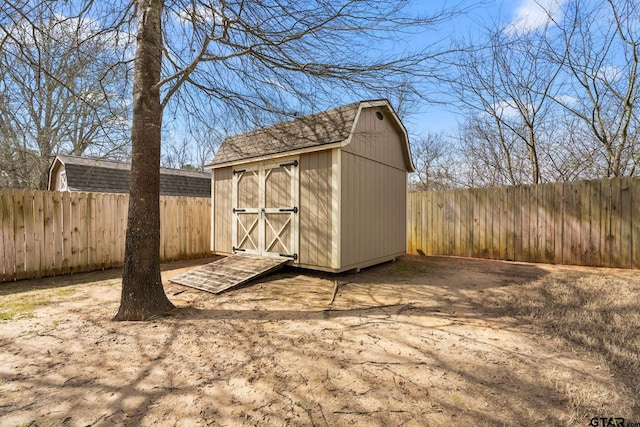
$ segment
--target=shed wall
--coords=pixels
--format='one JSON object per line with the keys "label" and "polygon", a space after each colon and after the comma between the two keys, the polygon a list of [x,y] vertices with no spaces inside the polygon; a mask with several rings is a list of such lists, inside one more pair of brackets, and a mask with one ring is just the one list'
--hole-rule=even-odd
{"label": "shed wall", "polygon": [[343,152],[341,160],[341,265],[341,269],[362,267],[406,253],[406,228],[407,172],[349,152]]}
{"label": "shed wall", "polygon": [[212,243],[212,251],[221,254],[230,254],[232,251],[232,241],[231,237],[232,229],[232,216],[231,212],[232,206],[232,179],[233,175],[231,166],[225,168],[215,169],[213,172],[212,193],[213,208],[212,206],[213,215],[212,222],[213,226]]}
{"label": "shed wall", "polygon": [[[406,159],[406,154],[403,152],[405,144],[404,137],[396,122],[392,119],[391,114],[387,109],[381,108],[366,108],[361,111],[351,142],[344,147],[344,151],[349,152],[368,159],[374,160],[399,169],[407,170]],[[382,113],[383,120],[379,120],[376,116],[376,112]]]}
{"label": "shed wall", "polygon": [[332,217],[332,152],[327,150],[301,155],[300,160],[300,196],[299,249],[300,263],[308,266],[331,267],[332,245],[332,232],[333,228]]}

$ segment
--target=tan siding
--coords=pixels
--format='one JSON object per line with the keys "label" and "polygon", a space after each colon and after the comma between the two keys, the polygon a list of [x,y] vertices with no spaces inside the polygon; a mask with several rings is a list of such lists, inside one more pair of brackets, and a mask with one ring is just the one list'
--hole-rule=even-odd
{"label": "tan siding", "polygon": [[[405,162],[405,144],[401,130],[397,126],[396,122],[392,119],[391,114],[388,110],[381,108],[366,108],[361,111],[351,142],[343,148],[345,151],[395,167],[399,169],[405,169],[408,167]],[[376,116],[376,112],[381,112],[383,115],[383,120],[379,120]]]}
{"label": "tan siding", "polygon": [[232,242],[231,238],[232,202],[232,168],[228,167],[214,170],[214,207],[213,230],[213,251],[219,253],[231,253]]}
{"label": "tan siding", "polygon": [[345,152],[342,156],[342,193],[341,197],[342,209],[341,227],[342,231],[341,254],[341,268],[368,264],[376,260],[393,257],[406,251],[406,172],[368,159]]}
{"label": "tan siding", "polygon": [[331,186],[332,178],[331,174],[332,158],[330,150],[301,155],[300,160],[300,207],[299,252],[301,264],[325,267],[331,267],[332,239],[332,190]]}

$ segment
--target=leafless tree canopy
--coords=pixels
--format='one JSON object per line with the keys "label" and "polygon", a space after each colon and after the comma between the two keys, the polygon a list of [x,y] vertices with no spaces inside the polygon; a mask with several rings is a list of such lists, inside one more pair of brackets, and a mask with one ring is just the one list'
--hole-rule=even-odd
{"label": "leafless tree canopy", "polygon": [[18,3],[13,7],[6,3],[0,9],[2,19],[0,25],[0,142],[2,148],[0,156],[0,186],[46,188],[47,169],[52,157],[59,153],[80,155],[88,151],[97,154],[118,153],[128,140],[129,124],[129,101],[124,97],[127,92],[126,78],[127,66],[117,61],[127,40],[119,41],[112,30],[106,30],[90,17],[78,11],[53,10],[50,2],[30,6]]}
{"label": "leafless tree canopy", "polygon": [[495,24],[487,25],[484,38],[476,38],[467,43],[460,42],[460,48],[454,55],[448,56],[441,79],[447,82],[447,95],[456,94],[456,104],[463,117],[458,135],[450,136],[452,141],[457,140],[456,149],[450,149],[459,162],[457,183],[451,180],[447,185],[483,186],[524,184],[595,178],[638,175],[640,156],[640,118],[638,114],[640,35],[640,4],[630,0],[611,0],[603,2],[567,1],[553,4],[561,9],[546,9],[547,22],[535,28]]}

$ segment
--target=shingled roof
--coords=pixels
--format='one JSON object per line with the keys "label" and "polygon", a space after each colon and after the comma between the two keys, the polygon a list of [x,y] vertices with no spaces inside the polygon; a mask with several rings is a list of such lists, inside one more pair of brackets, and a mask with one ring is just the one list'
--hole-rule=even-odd
{"label": "shingled roof", "polygon": [[299,150],[322,146],[347,140],[351,134],[356,119],[361,106],[365,104],[385,105],[391,108],[389,102],[385,100],[378,100],[374,101],[362,101],[356,102],[323,112],[303,117],[227,138],[223,141],[210,166],[218,166],[222,164],[228,164],[236,161],[262,157]]}
{"label": "shingled roof", "polygon": [[[129,163],[82,157],[59,155],[54,159],[49,172],[49,189],[53,191],[56,187],[55,179],[60,168],[64,167],[67,183],[67,190],[72,191],[128,193],[131,173],[131,167]],[[160,194],[171,196],[206,197],[211,197],[211,181],[210,172],[205,172],[160,168]]]}

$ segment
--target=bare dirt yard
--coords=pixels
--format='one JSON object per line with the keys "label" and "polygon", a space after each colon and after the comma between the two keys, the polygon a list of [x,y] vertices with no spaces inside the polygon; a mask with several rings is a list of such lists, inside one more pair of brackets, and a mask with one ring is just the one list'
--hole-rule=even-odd
{"label": "bare dirt yard", "polygon": [[171,283],[166,280],[196,263],[176,263],[164,266],[165,290],[178,309],[150,322],[112,322],[120,295],[120,270],[115,270],[0,285],[0,426],[202,426],[206,425],[323,426],[365,425],[404,426],[593,425],[592,417],[624,418],[627,426],[640,420],[640,272],[437,257],[406,256],[397,261],[350,274],[333,275],[288,268],[248,286],[216,296]]}

